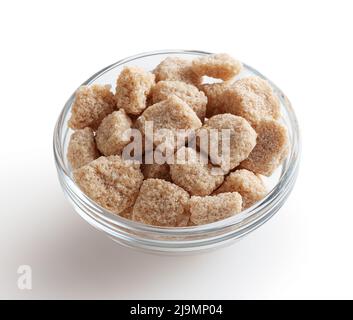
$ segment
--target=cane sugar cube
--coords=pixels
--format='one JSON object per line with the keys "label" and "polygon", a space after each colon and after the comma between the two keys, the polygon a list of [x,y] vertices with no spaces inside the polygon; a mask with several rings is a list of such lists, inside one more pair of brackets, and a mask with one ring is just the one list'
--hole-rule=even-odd
{"label": "cane sugar cube", "polygon": [[152,90],[152,99],[153,103],[157,103],[161,101],[166,100],[170,95],[175,95],[187,103],[195,112],[199,118],[203,121],[205,117],[206,112],[207,98],[203,92],[198,90],[198,88],[193,85],[189,84],[179,81],[161,81],[156,84]]}
{"label": "cane sugar cube", "polygon": [[224,80],[228,80],[239,74],[242,68],[242,63],[239,61],[233,58],[229,55],[224,53],[218,54],[213,54],[201,57],[193,60],[192,64],[192,68],[195,73],[200,76],[207,76]]}
{"label": "cane sugar cube", "polygon": [[200,225],[215,222],[232,216],[242,211],[242,198],[240,194],[236,192],[230,192],[228,193],[223,193],[216,195],[203,197],[197,196],[192,196],[189,202],[190,218],[190,222],[195,225]]}
{"label": "cane sugar cube", "polygon": [[139,165],[131,162],[125,161],[119,156],[113,156],[105,157],[103,156],[74,171],[74,179],[83,192],[89,197],[103,207],[117,214],[122,212],[133,205],[138,194],[143,180],[143,175],[140,170]]}
{"label": "cane sugar cube", "polygon": [[72,107],[71,116],[68,123],[68,126],[73,129],[82,129],[86,127],[89,127],[96,130],[101,122],[105,117],[116,109],[116,104],[114,96],[110,89],[110,85],[94,85],[92,86],[81,86],[77,91],[75,95],[75,99]]}
{"label": "cane sugar cube", "polygon": [[212,171],[213,166],[209,163],[204,163],[200,158],[200,154],[191,148],[182,147],[177,151],[174,164],[170,164],[170,173],[173,182],[188,191],[192,195],[196,195],[203,196],[211,194],[217,187],[221,185],[224,179],[224,176]]}
{"label": "cane sugar cube", "polygon": [[170,182],[159,179],[148,179],[144,180],[134,206],[133,209],[132,220],[151,225],[168,227],[187,226],[189,219],[188,205],[189,195],[184,189]]}
{"label": "cane sugar cube", "polygon": [[128,114],[137,115],[141,114],[147,106],[147,99],[153,86],[155,82],[155,76],[151,73],[137,67],[125,67],[121,72],[117,80],[115,97],[117,106],[119,109],[121,108],[125,110]]}
{"label": "cane sugar cube", "polygon": [[124,109],[121,109],[112,113],[103,119],[97,131],[96,136],[96,140],[97,146],[101,153],[106,156],[113,155],[120,155],[124,147],[130,142],[130,138],[129,129],[131,128],[132,122],[128,115],[125,113]]}
{"label": "cane sugar cube", "polygon": [[100,156],[100,154],[96,146],[96,144],[93,130],[87,126],[86,128],[77,130],[71,135],[68,147],[67,156],[69,162],[73,170],[81,167],[89,163],[94,160]]}
{"label": "cane sugar cube", "polygon": [[289,143],[286,128],[278,122],[273,120],[262,120],[255,125],[254,127],[257,133],[257,142],[255,147],[249,155],[249,157],[241,163],[241,167],[266,176],[270,176],[279,165],[283,162],[287,155],[289,150]]}
{"label": "cane sugar cube", "polygon": [[240,169],[230,173],[226,178],[224,182],[214,193],[217,194],[228,192],[237,192],[242,196],[243,204],[243,209],[250,207],[255,203],[264,198],[267,192],[266,188],[261,178],[252,172],[244,169]]}

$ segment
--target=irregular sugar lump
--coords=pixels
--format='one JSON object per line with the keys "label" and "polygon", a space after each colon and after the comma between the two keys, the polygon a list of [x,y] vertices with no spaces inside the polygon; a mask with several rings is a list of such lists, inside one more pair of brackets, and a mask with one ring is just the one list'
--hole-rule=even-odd
{"label": "irregular sugar lump", "polygon": [[189,220],[189,214],[187,210],[187,207],[189,199],[189,194],[182,188],[170,182],[159,179],[148,179],[144,180],[134,206],[133,209],[132,220],[151,225],[172,227],[181,226],[186,226]]}
{"label": "irregular sugar lump", "polygon": [[129,129],[131,128],[132,122],[131,120],[125,112],[124,109],[121,109],[112,113],[103,119],[97,131],[96,136],[96,140],[97,146],[101,153],[106,156],[113,155],[119,155],[122,153],[123,149],[130,141]]}
{"label": "irregular sugar lump", "polygon": [[228,192],[238,192],[242,196],[243,204],[243,210],[251,206],[258,201],[262,199],[266,195],[267,191],[263,182],[259,176],[250,171],[244,169],[240,169],[230,173],[226,178],[224,182],[213,194],[218,194]]}
{"label": "irregular sugar lump", "polygon": [[277,120],[280,116],[280,104],[269,83],[260,77],[253,76],[237,80],[234,84],[229,87],[225,94],[226,103],[223,112],[228,112],[243,117],[253,124],[255,124],[259,121],[264,119]]}
{"label": "irregular sugar lump", "polygon": [[283,162],[287,155],[289,150],[289,143],[286,128],[278,122],[273,120],[263,120],[254,125],[254,127],[257,133],[257,144],[250,154],[248,158],[241,163],[241,167],[266,176],[270,176],[279,165]]}
{"label": "irregular sugar lump", "polygon": [[88,127],[77,130],[71,135],[68,147],[67,156],[69,162],[72,168],[75,169],[79,168],[89,163],[94,160],[100,156],[100,154],[96,146],[95,140],[94,133],[92,129]]}
{"label": "irregular sugar lump", "polygon": [[192,61],[176,57],[169,57],[164,60],[155,68],[153,72],[156,77],[156,82],[164,80],[175,80],[180,81],[197,86],[201,83],[201,77],[196,74],[192,69]]}
{"label": "irregular sugar lump", "polygon": [[119,109],[121,108],[125,110],[127,114],[137,115],[141,114],[147,106],[147,99],[154,84],[155,80],[155,76],[151,73],[137,67],[125,67],[120,74],[117,80],[115,97],[117,106]]}
{"label": "irregular sugar lump", "polygon": [[73,129],[82,129],[86,127],[89,127],[96,130],[101,122],[105,117],[116,109],[116,102],[113,93],[110,91],[111,87],[110,85],[94,85],[90,86],[81,86],[76,92],[71,112],[71,117],[68,122],[68,126]]}
{"label": "irregular sugar lump", "polygon": [[185,83],[181,81],[161,81],[156,84],[152,90],[152,99],[153,103],[157,103],[161,101],[166,100],[170,95],[175,95],[187,103],[195,112],[202,122],[204,120],[206,112],[207,98],[203,92],[198,90],[198,88],[190,84]]}
{"label": "irregular sugar lump", "polygon": [[[176,96],[172,95],[166,99],[147,108],[143,113],[136,121],[136,126],[145,136],[146,122],[153,121],[153,137],[146,137],[152,140],[156,146],[162,143],[168,144],[170,133],[173,137],[177,137],[180,133],[180,129],[188,130],[189,129],[195,130],[201,127],[202,123],[193,110],[188,105],[188,104]],[[164,129],[169,129],[166,133],[157,134],[158,130],[162,130]],[[171,140],[169,148],[174,148],[175,139]]]}
{"label": "irregular sugar lump", "polygon": [[192,196],[189,203],[190,219],[191,225],[200,225],[215,222],[232,216],[242,211],[242,198],[240,194],[236,192],[229,192],[216,195],[203,197],[197,196]]}
{"label": "irregular sugar lump", "polygon": [[83,192],[93,200],[103,207],[113,212],[118,214],[122,212],[133,205],[138,193],[143,180],[143,175],[140,170],[139,165],[122,160],[120,156],[113,156],[105,157],[103,156],[74,171],[74,179]]}
{"label": "irregular sugar lump", "polygon": [[209,163],[203,163],[200,158],[200,154],[191,148],[182,147],[177,151],[176,156],[175,163],[170,165],[170,173],[173,182],[188,191],[192,195],[196,195],[203,196],[211,194],[218,186],[220,186],[224,179],[224,175],[218,175],[212,171],[213,166]]}
{"label": "irregular sugar lump", "polygon": [[202,76],[207,76],[215,78],[223,79],[224,80],[228,80],[239,74],[242,68],[242,63],[239,61],[233,58],[229,55],[224,53],[214,54],[204,56],[193,60],[192,65],[192,69],[197,75]]}
{"label": "irregular sugar lump", "polygon": [[226,105],[228,101],[225,94],[230,86],[231,86],[233,82],[229,81],[218,83],[204,84],[199,87],[204,92],[207,97],[206,115],[208,118],[221,113],[225,113]]}
{"label": "irregular sugar lump", "polygon": [[[215,152],[214,147],[218,149],[217,156],[221,163],[217,164],[226,172],[227,172],[239,165],[241,161],[245,160],[256,145],[256,139],[257,135],[255,131],[244,118],[230,114],[220,114],[212,117],[207,121],[199,131],[199,136],[208,135],[208,141],[219,142],[215,147],[210,142],[208,145],[208,154],[212,157]],[[223,138],[227,140],[224,142],[228,142],[223,149]],[[201,146],[200,141],[198,146]],[[214,132],[216,135],[212,135]]]}

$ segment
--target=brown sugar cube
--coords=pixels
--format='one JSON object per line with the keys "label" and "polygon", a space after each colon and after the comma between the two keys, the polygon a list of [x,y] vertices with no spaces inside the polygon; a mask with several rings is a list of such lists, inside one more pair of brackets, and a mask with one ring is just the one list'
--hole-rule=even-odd
{"label": "brown sugar cube", "polygon": [[[255,131],[244,118],[230,114],[220,114],[214,116],[207,120],[203,126],[199,131],[197,135],[201,137],[198,143],[202,151],[206,152],[200,142],[203,135],[208,136],[208,154],[209,154],[212,161],[215,158],[211,155],[217,154],[216,155],[221,163],[218,163],[224,172],[227,172],[239,165],[241,161],[245,160],[253,149],[255,147],[257,135]],[[218,153],[213,147],[217,147],[216,141],[218,136]],[[224,151],[222,145],[224,143],[227,145]],[[223,141],[223,135],[225,135],[225,141]],[[229,133],[229,140],[226,138]],[[215,145],[212,144],[212,140]]]}
{"label": "brown sugar cube", "polygon": [[71,117],[68,122],[68,126],[73,129],[82,129],[86,127],[90,127],[94,130],[96,130],[103,119],[109,114],[113,112],[116,108],[116,104],[113,93],[110,90],[110,85],[94,85],[90,87],[88,86],[83,86],[79,88],[76,92],[75,99],[72,107],[72,111]]}
{"label": "brown sugar cube", "polygon": [[164,60],[155,68],[153,72],[156,77],[156,82],[164,80],[180,81],[191,84],[198,86],[201,82],[201,77],[195,74],[192,68],[192,61],[183,59],[176,57],[169,57]]}
{"label": "brown sugar cube", "polygon": [[221,113],[225,113],[225,104],[229,102],[226,97],[226,93],[228,89],[232,84],[234,82],[228,81],[223,82],[219,83],[204,84],[199,87],[205,94],[208,100],[206,108],[206,115],[208,118]]}
{"label": "brown sugar cube", "polygon": [[74,179],[83,192],[89,197],[103,207],[113,212],[118,214],[122,212],[133,205],[138,193],[143,180],[143,175],[140,170],[139,165],[131,162],[123,161],[120,156],[113,156],[105,157],[103,156],[74,171]]}
{"label": "brown sugar cube", "polygon": [[218,54],[213,54],[201,57],[193,60],[192,64],[192,68],[195,73],[200,76],[207,76],[224,80],[228,80],[239,74],[242,68],[242,63],[239,61],[233,58],[229,55],[224,53]]}
{"label": "brown sugar cube", "polygon": [[141,114],[146,107],[146,101],[151,89],[154,84],[154,80],[155,76],[151,73],[137,67],[125,67],[121,72],[117,80],[116,91],[115,95],[117,107],[125,110],[128,114],[137,115]]}
{"label": "brown sugar cube", "polygon": [[154,163],[152,164],[143,164],[142,167],[142,172],[144,176],[145,179],[151,178],[162,179],[167,181],[171,181],[169,165],[167,163],[161,164]]}
{"label": "brown sugar cube", "polygon": [[212,171],[212,164],[202,162],[200,158],[200,154],[191,148],[181,147],[176,153],[175,163],[170,165],[170,173],[173,182],[187,191],[192,195],[196,195],[203,196],[211,194],[217,187],[221,185],[224,179],[224,175],[218,175]]}
{"label": "brown sugar cube", "polygon": [[206,113],[207,98],[203,92],[198,90],[198,88],[193,85],[184,82],[178,81],[160,81],[153,87],[151,95],[153,103],[157,103],[168,98],[171,95],[175,95],[187,103],[195,112],[199,118],[203,121]]}
{"label": "brown sugar cube", "polygon": [[106,156],[113,155],[121,154],[123,149],[130,141],[129,129],[131,128],[132,122],[123,109],[121,109],[112,113],[103,119],[97,131],[96,136],[96,140],[97,146],[101,153]]}
{"label": "brown sugar cube", "polygon": [[228,192],[238,192],[242,196],[243,204],[243,210],[251,206],[258,201],[265,197],[267,191],[265,186],[263,182],[260,177],[256,175],[252,172],[244,169],[240,169],[233,172],[227,177],[224,182],[213,194],[218,194]]}
{"label": "brown sugar cube", "polygon": [[173,95],[167,99],[148,107],[136,121],[135,125],[145,136],[145,126],[147,121],[153,121],[153,127],[154,131],[153,137],[147,137],[147,139],[153,139],[154,144],[157,146],[162,143],[168,144],[166,140],[167,135],[161,134],[157,134],[160,129],[169,129],[174,138],[180,134],[180,129],[188,130],[189,129],[194,130],[199,128],[203,125],[194,111],[183,100]]}
{"label": "brown sugar cube", "polygon": [[187,226],[189,219],[189,213],[187,209],[187,205],[189,200],[189,196],[187,192],[175,184],[159,179],[149,179],[144,180],[134,206],[133,209],[132,220],[151,225],[170,227],[183,226]]}
{"label": "brown sugar cube", "polygon": [[94,133],[92,129],[88,127],[77,130],[71,135],[67,153],[67,157],[72,169],[76,169],[89,163],[99,157],[99,152],[97,149],[94,136]]}
{"label": "brown sugar cube", "polygon": [[262,175],[270,176],[277,167],[283,162],[287,155],[289,150],[289,145],[286,128],[278,122],[273,120],[263,120],[254,125],[254,127],[257,133],[257,144],[250,154],[248,158],[241,163],[241,167]]}
{"label": "brown sugar cube", "polygon": [[190,218],[190,225],[200,225],[215,222],[232,216],[242,211],[242,198],[240,194],[236,192],[230,192],[228,193],[224,193],[212,196],[201,197],[199,196],[192,196],[189,202]]}
{"label": "brown sugar cube", "polygon": [[254,76],[237,80],[227,91],[226,96],[227,102],[225,105],[224,112],[235,114],[243,117],[253,124],[263,119],[278,119],[280,116],[280,105],[279,100],[273,91],[269,83],[261,78],[259,77]]}

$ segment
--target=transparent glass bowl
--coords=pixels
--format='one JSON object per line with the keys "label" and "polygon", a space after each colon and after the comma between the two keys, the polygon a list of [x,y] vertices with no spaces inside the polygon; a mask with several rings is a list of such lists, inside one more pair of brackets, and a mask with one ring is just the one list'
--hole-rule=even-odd
{"label": "transparent glass bowl", "polygon": [[[269,81],[281,103],[282,121],[287,126],[290,143],[290,151],[288,157],[267,182],[270,191],[266,197],[251,207],[236,215],[221,221],[205,225],[179,228],[158,227],[146,225],[128,220],[114,214],[103,208],[85,195],[73,181],[71,169],[66,159],[68,141],[72,131],[67,125],[74,97],[74,93],[66,103],[56,123],[54,134],[54,153],[58,176],[64,192],[76,211],[88,222],[96,228],[104,232],[115,241],[123,245],[151,252],[171,254],[195,252],[201,252],[227,245],[246,235],[260,226],[273,216],[283,205],[290,193],[295,183],[298,171],[300,148],[300,142],[298,124],[295,114],[288,99],[276,85]],[[194,51],[169,50],[144,53],[123,59],[103,69],[84,82],[83,85],[100,84],[111,84],[115,89],[115,81],[122,68],[129,65],[139,66],[147,70],[153,70],[158,63],[169,56],[180,57],[188,59],[210,54],[208,52]],[[244,63],[244,70],[240,76],[251,75],[256,75],[266,79],[263,75]]]}

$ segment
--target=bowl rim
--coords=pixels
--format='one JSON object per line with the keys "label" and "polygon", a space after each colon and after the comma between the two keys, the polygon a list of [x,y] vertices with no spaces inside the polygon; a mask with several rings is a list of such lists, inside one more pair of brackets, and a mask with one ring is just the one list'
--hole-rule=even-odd
{"label": "bowl rim", "polygon": [[[151,233],[155,235],[177,237],[211,233],[216,232],[229,227],[240,226],[237,230],[249,228],[253,225],[259,226],[270,218],[273,214],[264,219],[264,215],[259,213],[276,204],[283,196],[283,190],[289,188],[289,186],[295,179],[298,171],[300,155],[301,151],[300,132],[297,118],[289,100],[279,88],[270,80],[255,69],[244,63],[244,67],[256,75],[268,81],[278,96],[286,110],[289,119],[289,123],[292,133],[292,139],[289,154],[285,160],[279,180],[263,199],[254,204],[253,206],[231,217],[215,222],[203,225],[182,227],[163,227],[148,225],[130,220],[113,213],[102,207],[92,200],[81,191],[71,176],[70,171],[65,164],[65,154],[61,137],[63,128],[67,114],[71,111],[71,106],[75,97],[76,89],[67,101],[60,113],[55,126],[53,140],[53,146],[55,162],[59,175],[64,175],[66,181],[70,184],[77,196],[83,199],[94,211],[101,225],[102,231],[107,226],[136,232]],[[97,72],[80,85],[89,85],[98,78],[107,72],[116,67],[135,60],[151,56],[171,54],[178,55],[180,54],[201,56],[212,54],[210,52],[195,50],[186,50],[170,49],[145,52],[124,58],[104,68]],[[243,223],[249,219],[249,223]]]}

